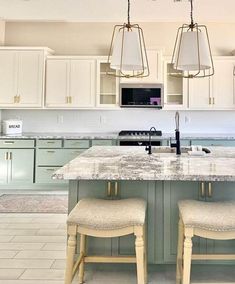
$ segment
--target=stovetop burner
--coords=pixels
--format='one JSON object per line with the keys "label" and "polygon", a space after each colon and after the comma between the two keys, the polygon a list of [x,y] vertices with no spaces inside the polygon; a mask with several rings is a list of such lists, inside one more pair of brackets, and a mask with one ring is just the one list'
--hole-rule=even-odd
{"label": "stovetop burner", "polygon": [[[141,130],[124,130],[119,132],[119,136],[149,136],[149,132],[151,131]],[[156,132],[152,132],[152,136],[162,136],[162,131],[158,130]]]}

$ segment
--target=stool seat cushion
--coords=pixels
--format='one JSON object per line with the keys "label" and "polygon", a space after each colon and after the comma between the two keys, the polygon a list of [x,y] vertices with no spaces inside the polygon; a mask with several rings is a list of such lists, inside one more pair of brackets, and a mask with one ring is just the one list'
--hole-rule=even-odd
{"label": "stool seat cushion", "polygon": [[146,201],[142,199],[137,198],[133,198],[120,200],[108,200],[87,198],[80,200],[74,208],[69,215],[67,222],[69,224],[76,224],[87,228],[101,230],[112,230],[124,228],[132,226],[144,225],[145,220],[146,206]]}
{"label": "stool seat cushion", "polygon": [[186,227],[190,227],[208,230],[213,231],[235,231],[235,201],[223,202],[203,202],[192,200],[183,200],[178,202],[180,214],[183,222]]}

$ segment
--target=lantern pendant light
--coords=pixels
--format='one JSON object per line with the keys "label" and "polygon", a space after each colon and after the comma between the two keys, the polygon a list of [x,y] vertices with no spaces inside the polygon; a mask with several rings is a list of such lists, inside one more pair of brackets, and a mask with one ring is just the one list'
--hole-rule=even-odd
{"label": "lantern pendant light", "polygon": [[210,45],[208,33],[206,25],[201,25],[194,23],[193,16],[193,0],[189,0],[191,5],[191,24],[183,24],[178,30],[172,58],[172,62],[173,71],[170,75],[179,77],[188,78],[199,78],[208,77],[214,75],[214,68]]}
{"label": "lantern pendant light", "polygon": [[150,73],[145,43],[144,38],[143,31],[138,24],[130,24],[130,0],[128,0],[128,21],[122,25],[115,25],[112,36],[111,44],[108,59],[108,63],[110,64],[110,68],[116,70],[116,72],[112,72],[108,67],[105,74],[110,75],[117,77],[134,78],[148,77]]}

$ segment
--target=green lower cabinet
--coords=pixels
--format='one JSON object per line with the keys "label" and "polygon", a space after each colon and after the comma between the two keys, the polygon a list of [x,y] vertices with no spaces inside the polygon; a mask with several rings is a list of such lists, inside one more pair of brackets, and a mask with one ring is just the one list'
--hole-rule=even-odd
{"label": "green lower cabinet", "polygon": [[52,184],[56,183],[60,184],[63,183],[68,183],[67,181],[59,180],[52,179],[52,176],[54,172],[60,168],[61,167],[37,167],[36,170],[36,182],[40,184]]}
{"label": "green lower cabinet", "polygon": [[5,149],[0,149],[0,184],[7,184],[8,178],[8,165],[7,154],[7,150]]}
{"label": "green lower cabinet", "polygon": [[11,149],[10,151],[10,155],[11,159],[9,164],[8,179],[8,183],[33,183],[34,179],[34,149]]}
{"label": "green lower cabinet", "polygon": [[216,140],[208,140],[194,139],[196,140],[191,140],[191,145],[195,145],[208,146],[217,146],[230,147],[234,147],[235,145],[235,141],[233,140],[220,140],[222,139]]}
{"label": "green lower cabinet", "polygon": [[[200,200],[200,182],[189,182],[181,181],[177,182],[177,181],[172,182],[168,182],[164,182],[164,262],[175,262],[176,258],[177,251],[178,231],[179,212],[178,209],[178,201],[187,199]],[[201,238],[193,238],[193,251],[197,253],[201,253],[205,252],[206,248],[206,240]]]}
{"label": "green lower cabinet", "polygon": [[34,149],[0,149],[0,184],[32,184],[34,180]]}

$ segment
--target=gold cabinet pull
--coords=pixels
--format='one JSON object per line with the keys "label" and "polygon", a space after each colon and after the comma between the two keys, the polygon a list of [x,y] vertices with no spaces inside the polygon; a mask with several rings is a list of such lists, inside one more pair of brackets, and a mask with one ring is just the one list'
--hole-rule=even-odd
{"label": "gold cabinet pull", "polygon": [[118,186],[118,182],[115,182],[115,197],[118,197],[119,193],[119,191],[118,188],[119,190]]}
{"label": "gold cabinet pull", "polygon": [[5,154],[5,160],[9,160],[8,159],[9,156],[7,151]]}
{"label": "gold cabinet pull", "polygon": [[107,197],[111,197],[111,182],[108,182],[107,187]]}
{"label": "gold cabinet pull", "polygon": [[209,182],[208,187],[208,197],[211,198],[212,198],[212,193],[213,195],[212,188],[212,184],[213,183]]}
{"label": "gold cabinet pull", "polygon": [[212,100],[210,96],[209,98],[209,105],[213,104],[212,103]]}
{"label": "gold cabinet pull", "polygon": [[52,150],[48,150],[47,153],[54,153],[56,152]]}
{"label": "gold cabinet pull", "polygon": [[72,104],[72,96],[70,96],[69,99],[69,103]]}
{"label": "gold cabinet pull", "polygon": [[9,160],[12,160],[12,152],[10,152],[9,155]]}
{"label": "gold cabinet pull", "polygon": [[14,144],[14,141],[7,140],[9,141],[5,141],[2,143],[7,144]]}
{"label": "gold cabinet pull", "polygon": [[213,96],[213,105],[215,105],[215,98]]}
{"label": "gold cabinet pull", "polygon": [[201,198],[204,198],[205,196],[205,183],[203,182],[201,182],[200,189],[200,194]]}
{"label": "gold cabinet pull", "polygon": [[51,171],[49,172],[54,171],[52,172],[56,171],[56,170],[52,168],[53,169],[48,169],[50,168],[46,169],[46,171]]}

